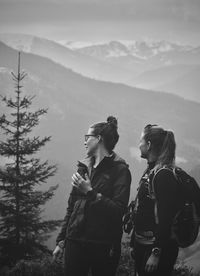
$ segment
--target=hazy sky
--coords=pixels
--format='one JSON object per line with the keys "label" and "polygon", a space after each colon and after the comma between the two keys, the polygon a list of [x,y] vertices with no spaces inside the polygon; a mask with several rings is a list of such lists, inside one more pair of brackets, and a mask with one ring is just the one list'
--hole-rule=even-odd
{"label": "hazy sky", "polygon": [[56,40],[78,40],[95,41],[119,39],[125,39],[127,40],[149,38],[150,39],[165,39],[188,44],[196,44],[200,45],[200,0],[0,0],[0,33],[18,33],[33,34],[38,36]]}

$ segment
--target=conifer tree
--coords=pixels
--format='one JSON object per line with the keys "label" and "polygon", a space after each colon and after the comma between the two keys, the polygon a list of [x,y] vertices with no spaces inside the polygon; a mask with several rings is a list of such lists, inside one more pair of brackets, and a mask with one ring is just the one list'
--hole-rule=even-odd
{"label": "conifer tree", "polygon": [[34,257],[48,250],[43,243],[45,239],[51,231],[55,230],[59,224],[59,220],[43,220],[41,216],[42,206],[53,197],[54,193],[58,186],[52,186],[46,191],[40,188],[41,184],[46,183],[48,178],[52,176],[56,173],[56,165],[49,165],[48,161],[42,162],[36,155],[46,143],[50,141],[51,137],[31,137],[31,132],[39,123],[41,116],[47,113],[47,109],[40,109],[34,112],[30,111],[32,103],[34,97],[25,95],[22,91],[23,86],[22,83],[27,74],[21,71],[20,64],[20,52],[18,58],[18,70],[17,74],[11,72],[15,86],[15,90],[12,97],[0,96],[6,107],[7,113],[0,116],[0,128],[4,138],[0,142],[0,159],[2,155],[7,162],[0,170],[0,258],[6,258],[14,262],[18,259],[24,258],[28,256]]}

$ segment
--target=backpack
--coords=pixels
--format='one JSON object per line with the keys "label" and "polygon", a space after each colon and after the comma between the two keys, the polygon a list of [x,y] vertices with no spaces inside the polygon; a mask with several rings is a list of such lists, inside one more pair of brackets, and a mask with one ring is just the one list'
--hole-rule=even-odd
{"label": "backpack", "polygon": [[200,219],[200,188],[195,179],[188,174],[182,169],[178,167],[168,168],[164,167],[157,171],[152,180],[152,189],[154,194],[155,200],[155,220],[157,224],[159,223],[157,213],[157,207],[156,196],[154,190],[154,180],[157,173],[162,169],[168,169],[172,170],[175,178],[176,178],[178,186],[178,192],[182,199],[182,203],[174,217],[171,229],[171,234],[172,238],[176,240],[179,247],[185,248],[193,244],[198,236]]}
{"label": "backpack", "polygon": [[[185,248],[193,244],[198,236],[200,220],[200,188],[198,184],[195,179],[188,174],[182,169],[178,167],[170,168],[164,167],[160,169],[167,169],[172,170],[175,177],[178,185],[179,193],[183,200],[181,205],[174,217],[171,229],[171,234],[172,238],[176,240],[179,247]],[[125,214],[123,218],[123,228],[124,232],[130,234],[133,229],[134,232],[134,220],[137,202],[137,195],[136,199],[130,203]],[[156,198],[154,190],[154,179],[158,171],[154,174],[149,176],[152,180],[152,191],[155,202],[155,220],[157,224],[159,223],[158,219],[157,210],[157,205]]]}

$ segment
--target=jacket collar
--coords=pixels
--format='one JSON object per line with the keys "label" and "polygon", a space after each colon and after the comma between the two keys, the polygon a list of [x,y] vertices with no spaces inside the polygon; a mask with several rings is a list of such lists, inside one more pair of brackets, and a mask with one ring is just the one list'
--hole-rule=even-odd
{"label": "jacket collar", "polygon": [[[114,152],[109,156],[104,157],[102,161],[101,161],[97,167],[101,166],[105,164],[106,165],[113,164],[113,162],[116,162],[126,164],[128,166],[125,161],[125,160],[121,158],[121,157]],[[88,168],[89,172],[93,166],[94,162],[94,157],[88,157],[80,161],[78,161],[78,165],[82,166],[86,166]]]}

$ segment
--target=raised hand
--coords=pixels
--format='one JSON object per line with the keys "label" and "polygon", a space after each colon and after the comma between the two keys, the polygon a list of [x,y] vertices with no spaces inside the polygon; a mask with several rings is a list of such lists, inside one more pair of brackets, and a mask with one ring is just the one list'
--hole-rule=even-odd
{"label": "raised hand", "polygon": [[81,191],[82,193],[87,194],[88,191],[92,190],[91,183],[89,178],[87,174],[85,174],[85,180],[77,171],[76,173],[72,175],[72,185]]}

